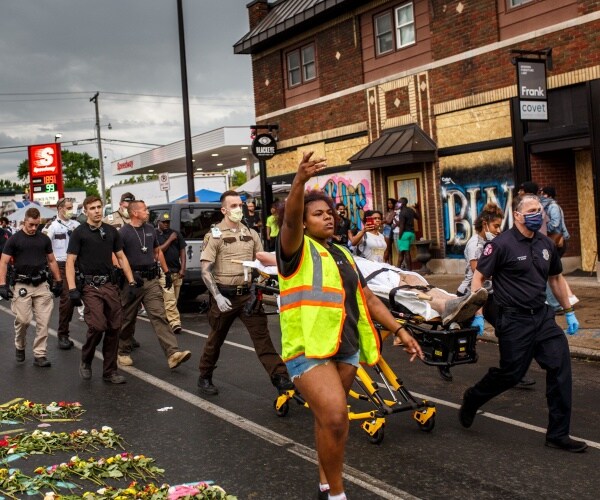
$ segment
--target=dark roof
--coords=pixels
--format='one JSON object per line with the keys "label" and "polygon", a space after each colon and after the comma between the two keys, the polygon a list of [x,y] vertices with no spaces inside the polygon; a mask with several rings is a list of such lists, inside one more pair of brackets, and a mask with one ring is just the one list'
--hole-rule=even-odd
{"label": "dark roof", "polygon": [[250,54],[259,52],[272,45],[293,35],[337,16],[364,2],[357,0],[278,0],[270,5],[270,11],[261,22],[234,45],[234,54]]}
{"label": "dark roof", "polygon": [[415,123],[383,131],[379,138],[353,156],[349,159],[353,170],[362,169],[369,169],[435,161],[437,147],[435,142]]}

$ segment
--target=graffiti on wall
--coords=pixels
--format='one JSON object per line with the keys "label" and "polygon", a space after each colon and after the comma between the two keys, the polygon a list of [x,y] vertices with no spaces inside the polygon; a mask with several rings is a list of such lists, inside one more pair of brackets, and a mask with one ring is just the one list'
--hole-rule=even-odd
{"label": "graffiti on wall", "polygon": [[371,182],[371,172],[367,170],[361,171],[344,172],[328,175],[324,175],[313,177],[306,185],[306,190],[318,189],[323,190],[326,194],[334,199],[336,203],[343,203],[347,208],[347,212],[352,226],[362,228],[362,221],[364,212],[373,209],[373,196]]}
{"label": "graffiti on wall", "polygon": [[499,206],[504,212],[502,231],[512,226],[512,206],[514,183],[511,165],[503,164],[501,165],[488,165],[466,169],[459,169],[455,168],[443,170],[441,174],[441,190],[446,248],[446,257],[451,258],[463,258],[465,245],[474,233],[474,223],[479,213],[487,203],[492,202]]}

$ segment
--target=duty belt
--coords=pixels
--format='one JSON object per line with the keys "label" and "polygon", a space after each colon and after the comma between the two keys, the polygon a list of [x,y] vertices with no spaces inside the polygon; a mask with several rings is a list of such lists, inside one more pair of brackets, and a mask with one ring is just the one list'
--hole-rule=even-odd
{"label": "duty belt", "polygon": [[142,267],[133,267],[132,270],[135,274],[143,278],[150,280],[159,277],[159,272],[156,266],[144,266]]}
{"label": "duty belt", "polygon": [[245,295],[250,293],[250,287],[246,285],[230,286],[218,285],[218,288],[221,293],[226,296],[238,296]]}
{"label": "duty belt", "polygon": [[545,306],[543,305],[536,308],[530,308],[506,306],[500,306],[499,309],[501,313],[527,315],[531,316],[535,315],[542,310]]}
{"label": "duty belt", "polygon": [[110,275],[84,275],[85,284],[95,286],[101,286],[111,282],[111,280]]}
{"label": "duty belt", "polygon": [[36,274],[28,275],[16,274],[14,279],[16,283],[28,284],[32,284],[34,286],[38,286],[48,280],[48,276],[47,272],[43,271]]}

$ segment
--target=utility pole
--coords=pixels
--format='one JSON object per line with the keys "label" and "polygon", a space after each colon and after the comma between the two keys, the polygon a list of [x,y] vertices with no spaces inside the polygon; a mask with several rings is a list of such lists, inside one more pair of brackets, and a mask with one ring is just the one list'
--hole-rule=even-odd
{"label": "utility pole", "polygon": [[105,205],[105,181],[102,149],[101,142],[99,111],[99,107],[98,102],[99,92],[95,92],[97,93],[91,98],[90,97],[90,102],[94,102],[95,106],[96,124],[97,138],[98,152],[100,173],[101,189],[101,198],[103,206]]}
{"label": "utility pole", "polygon": [[185,155],[188,195],[188,202],[196,202],[195,193],[193,162],[192,155],[191,132],[189,109],[189,103],[186,58],[185,46],[184,25],[182,0],[177,0],[178,27],[179,37],[180,60],[182,87],[184,130]]}

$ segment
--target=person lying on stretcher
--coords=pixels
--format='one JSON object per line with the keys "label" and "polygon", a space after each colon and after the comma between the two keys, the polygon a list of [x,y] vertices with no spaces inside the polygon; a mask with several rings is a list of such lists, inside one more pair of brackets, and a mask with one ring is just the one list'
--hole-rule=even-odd
{"label": "person lying on stretcher", "polygon": [[[383,289],[388,292],[393,289],[398,288],[408,291],[421,291],[419,300],[428,300],[432,309],[440,316],[444,326],[448,325],[453,322],[462,323],[472,318],[475,314],[485,303],[488,295],[487,291],[483,288],[461,297],[449,293],[442,289],[429,286],[428,282],[421,276],[414,272],[402,271],[398,268],[385,263],[376,263],[355,255],[354,259],[369,288]],[[255,255],[263,266],[276,266],[276,258],[274,253],[264,252],[259,252]]]}

